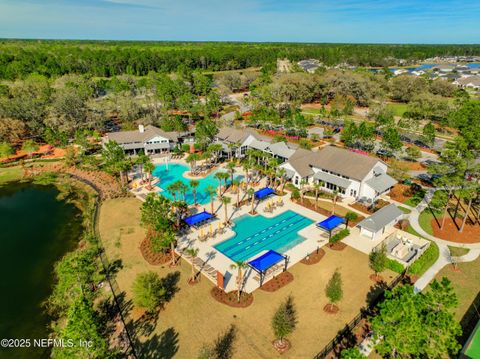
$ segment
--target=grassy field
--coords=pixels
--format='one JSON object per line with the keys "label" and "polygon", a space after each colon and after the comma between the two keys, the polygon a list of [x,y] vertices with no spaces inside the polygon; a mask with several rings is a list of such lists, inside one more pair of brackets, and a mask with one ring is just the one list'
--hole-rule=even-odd
{"label": "grassy field", "polygon": [[420,213],[419,219],[419,223],[422,229],[426,232],[431,235],[433,235],[433,230],[431,224],[432,219],[434,218],[432,213],[427,209],[426,209]]}
{"label": "grassy field", "polygon": [[[260,290],[254,291],[254,302],[250,307],[242,309],[231,308],[214,301],[209,292],[214,285],[204,277],[198,285],[191,286],[186,283],[190,272],[190,265],[184,261],[176,269],[148,265],[141,256],[139,246],[144,236],[144,230],[139,226],[140,212],[140,203],[137,199],[111,199],[102,205],[100,213],[100,232],[110,261],[116,261],[120,268],[116,278],[120,287],[125,293],[127,300],[131,299],[131,289],[134,278],[138,273],[149,270],[155,271],[162,277],[171,276],[173,272],[178,271],[179,279],[177,283],[178,290],[172,299],[159,314],[158,320],[147,324],[138,318],[140,314],[134,309],[130,310],[141,342],[142,357],[191,358],[197,357],[199,349],[204,343],[210,344],[233,323],[237,329],[234,358],[311,358],[327,344],[345,324],[349,322],[367,302],[368,297],[374,286],[368,277],[373,272],[369,269],[367,256],[349,247],[339,252],[326,249],[326,254],[319,264],[311,266],[297,264],[290,269],[295,281],[272,294]],[[294,301],[298,312],[298,323],[296,331],[289,337],[293,346],[290,351],[281,356],[273,349],[271,343],[274,338],[270,323],[273,314],[281,302],[290,294],[294,297]],[[325,285],[337,267],[342,274],[344,295],[339,304],[340,312],[335,315],[327,315],[322,308],[328,303],[324,293]],[[394,277],[394,272],[386,271],[381,275],[388,280]]]}
{"label": "grassy field", "polygon": [[459,300],[459,305],[455,313],[458,320],[462,318],[465,313],[479,292],[480,290],[480,258],[472,262],[458,263],[456,272],[451,265],[445,267],[437,274],[436,279],[440,280],[443,276],[449,278],[452,282],[454,288]]}
{"label": "grassy field", "polygon": [[470,249],[466,248],[450,246],[448,246],[450,253],[452,256],[457,257],[465,255],[468,253],[469,253]]}
{"label": "grassy field", "polygon": [[22,175],[22,171],[21,168],[17,167],[10,167],[6,168],[0,168],[0,184],[20,179]]}

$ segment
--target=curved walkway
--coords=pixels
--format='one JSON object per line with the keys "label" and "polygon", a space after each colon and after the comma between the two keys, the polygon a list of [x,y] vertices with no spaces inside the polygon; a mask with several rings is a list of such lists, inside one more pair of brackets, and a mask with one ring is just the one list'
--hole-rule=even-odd
{"label": "curved walkway", "polygon": [[[432,198],[434,193],[437,189],[430,188],[427,191],[423,200],[411,212],[408,217],[411,226],[417,233],[437,244],[439,248],[439,259],[415,282],[415,290],[418,292],[424,289],[435,277],[440,270],[445,266],[453,263],[451,254],[448,246],[460,247],[459,243],[444,240],[429,234],[420,226],[419,219],[420,213],[427,208]],[[454,262],[468,262],[476,260],[480,255],[480,243],[471,243],[469,244],[461,244],[461,247],[471,250],[466,255],[454,258]]]}

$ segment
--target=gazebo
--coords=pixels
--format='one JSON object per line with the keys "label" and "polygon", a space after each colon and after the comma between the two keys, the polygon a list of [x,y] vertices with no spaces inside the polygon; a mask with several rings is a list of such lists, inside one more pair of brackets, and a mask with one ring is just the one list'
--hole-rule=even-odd
{"label": "gazebo", "polygon": [[268,250],[267,252],[260,256],[248,262],[247,264],[260,275],[260,286],[262,286],[265,275],[267,270],[279,262],[283,260],[285,261],[285,270],[287,269],[288,257],[281,254],[273,250]]}
{"label": "gazebo", "polygon": [[214,215],[205,210],[202,212],[200,212],[190,216],[187,217],[183,220],[191,227],[197,227],[209,221],[213,218],[214,218]]}
{"label": "gazebo", "polygon": [[335,228],[344,223],[345,223],[345,219],[341,217],[335,215],[331,215],[331,216],[324,220],[318,223],[317,222],[317,227],[328,232],[329,234],[329,241],[331,238],[332,232]]}

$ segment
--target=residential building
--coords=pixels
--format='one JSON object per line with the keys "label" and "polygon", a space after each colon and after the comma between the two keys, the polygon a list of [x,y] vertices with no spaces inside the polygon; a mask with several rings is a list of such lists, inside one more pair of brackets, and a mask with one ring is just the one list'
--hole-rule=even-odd
{"label": "residential building", "polygon": [[385,232],[387,230],[395,225],[398,220],[402,217],[403,213],[395,204],[390,204],[380,209],[372,215],[358,223],[357,226],[360,230],[360,234],[372,240],[376,240],[381,237]]}
{"label": "residential building", "polygon": [[135,155],[142,151],[146,154],[152,154],[169,152],[172,149],[179,144],[186,143],[193,143],[194,140],[192,131],[181,132],[168,132],[164,131],[159,128],[150,125],[145,127],[143,125],[139,125],[137,130],[129,131],[111,132],[106,134],[103,139],[104,144],[109,141],[115,141],[122,147],[127,154],[131,155]]}
{"label": "residential building", "polygon": [[457,80],[453,83],[463,88],[467,88],[480,89],[480,76],[467,76],[469,77],[464,77]]}

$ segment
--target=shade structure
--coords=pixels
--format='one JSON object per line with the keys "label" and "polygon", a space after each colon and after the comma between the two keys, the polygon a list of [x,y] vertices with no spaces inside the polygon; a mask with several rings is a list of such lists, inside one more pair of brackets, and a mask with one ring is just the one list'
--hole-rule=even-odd
{"label": "shade structure", "polygon": [[265,198],[274,193],[275,193],[275,190],[269,187],[265,187],[255,192],[255,198],[260,199],[261,199]]}
{"label": "shade structure", "polygon": [[204,211],[190,216],[185,218],[184,221],[190,226],[195,226],[199,224],[203,223],[213,218],[214,216],[210,213],[204,210]]}
{"label": "shade structure", "polygon": [[323,221],[318,223],[317,222],[317,226],[321,228],[330,232],[341,224],[345,222],[345,219],[341,217],[334,215],[332,215]]}
{"label": "shade structure", "polygon": [[264,271],[271,267],[277,263],[285,259],[285,257],[279,253],[273,250],[270,250],[265,253],[259,257],[253,260],[248,262],[249,265],[258,271]]}

